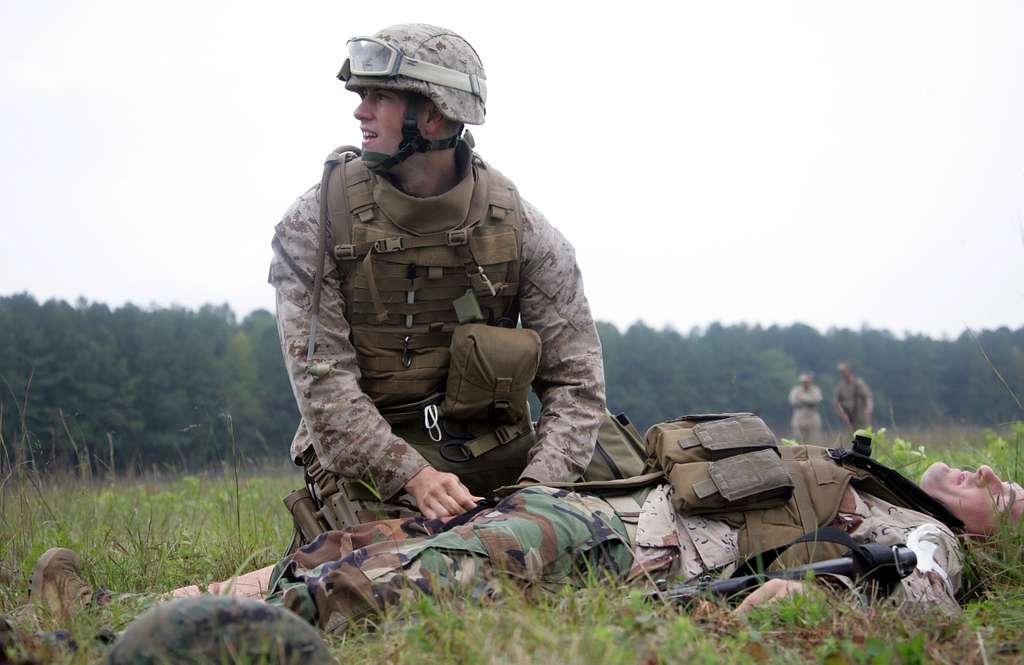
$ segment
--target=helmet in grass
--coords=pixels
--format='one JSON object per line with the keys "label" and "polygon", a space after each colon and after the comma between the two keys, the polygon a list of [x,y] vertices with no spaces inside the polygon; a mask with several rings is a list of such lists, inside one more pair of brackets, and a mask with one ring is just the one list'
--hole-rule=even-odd
{"label": "helmet in grass", "polygon": [[107,665],[150,665],[207,663],[230,664],[298,665],[304,663],[333,663],[326,644],[316,629],[290,611],[253,599],[218,596],[205,596],[174,600],[151,609],[132,621],[116,640],[107,658]]}

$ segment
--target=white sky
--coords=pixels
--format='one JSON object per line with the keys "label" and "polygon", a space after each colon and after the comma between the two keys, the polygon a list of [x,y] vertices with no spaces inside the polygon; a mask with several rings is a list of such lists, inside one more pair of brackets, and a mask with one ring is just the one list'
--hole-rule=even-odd
{"label": "white sky", "polygon": [[319,179],[323,156],[337,145],[358,142],[355,100],[335,78],[347,38],[399,22],[424,21],[452,27],[475,45],[488,72],[488,123],[474,132],[480,153],[509,177],[575,245],[595,317],[624,326],[638,319],[685,330],[711,321],[883,327],[893,330],[956,334],[965,327],[1024,326],[1024,2],[912,2],[439,2],[59,2],[0,0],[0,295],[26,290],[37,296],[167,305],[229,302],[240,315],[274,302],[266,278],[272,228],[291,201]]}

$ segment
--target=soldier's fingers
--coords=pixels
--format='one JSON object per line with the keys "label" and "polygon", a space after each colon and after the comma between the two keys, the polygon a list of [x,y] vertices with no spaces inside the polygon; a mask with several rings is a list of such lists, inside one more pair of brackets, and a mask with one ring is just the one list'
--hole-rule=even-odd
{"label": "soldier's fingers", "polygon": [[423,498],[419,503],[421,511],[426,519],[435,519],[444,516],[446,513],[438,502],[433,497],[428,496]]}
{"label": "soldier's fingers", "polygon": [[743,615],[755,607],[803,590],[803,582],[774,579],[768,581],[748,596],[735,611],[739,615]]}
{"label": "soldier's fingers", "polygon": [[767,601],[768,593],[765,586],[761,586],[745,598],[738,607],[734,610],[735,614],[742,616],[755,607]]}
{"label": "soldier's fingers", "polygon": [[457,500],[447,494],[443,494],[436,497],[436,498],[439,503],[445,510],[448,515],[458,515],[465,512]]}
{"label": "soldier's fingers", "polygon": [[482,499],[473,496],[465,486],[460,483],[457,486],[452,492],[451,490],[450,495],[457,501],[464,511],[469,510],[476,507],[477,503]]}
{"label": "soldier's fingers", "polygon": [[474,497],[469,491],[455,475],[451,475],[445,479],[444,486],[448,496],[458,503],[460,507],[459,514],[475,507],[478,501],[483,499]]}

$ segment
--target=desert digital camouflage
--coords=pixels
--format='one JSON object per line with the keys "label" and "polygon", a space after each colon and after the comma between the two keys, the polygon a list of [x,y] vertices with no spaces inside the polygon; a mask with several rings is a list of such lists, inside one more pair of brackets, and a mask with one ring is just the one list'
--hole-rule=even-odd
{"label": "desert digital camouflage", "polygon": [[[313,188],[296,202],[276,228],[269,281],[277,290],[277,321],[286,364],[302,418],[291,448],[295,461],[312,444],[323,467],[347,479],[371,481],[382,499],[399,503],[404,484],[429,463],[393,430],[364,388],[359,353],[352,343],[352,326],[345,316],[346,304],[336,268],[331,261],[325,274],[315,360],[330,370],[318,376],[310,373],[306,357],[309,337],[312,277],[315,272],[319,209],[318,188]],[[535,444],[522,475],[541,481],[565,481],[578,479],[591,459],[596,432],[604,415],[604,379],[601,349],[571,244],[533,207],[524,201],[521,212],[521,255],[519,261],[519,285],[515,298],[523,325],[537,332],[542,342],[540,363],[534,383],[542,404]],[[373,186],[376,193],[388,192],[388,185]],[[465,195],[453,189],[452,196]],[[363,364],[371,364],[364,353]]]}
{"label": "desert digital camouflage", "polygon": [[473,78],[478,91],[464,90],[419,79],[411,71],[408,75],[376,76],[352,74],[350,61],[346,61],[338,77],[345,82],[346,89],[357,91],[367,88],[387,88],[418,93],[434,102],[443,115],[456,122],[477,125],[483,124],[486,111],[486,78],[482,62],[473,47],[462,37],[447,29],[427,24],[399,24],[384,29],[375,34],[373,38],[399,51],[403,57],[430,63]]}

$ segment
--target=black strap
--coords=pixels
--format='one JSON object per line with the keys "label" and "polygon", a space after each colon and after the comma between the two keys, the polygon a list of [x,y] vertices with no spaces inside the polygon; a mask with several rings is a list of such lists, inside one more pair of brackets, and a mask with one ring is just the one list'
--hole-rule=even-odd
{"label": "black strap", "polygon": [[963,531],[963,522],[958,518],[943,504],[898,472],[870,458],[847,449],[828,449],[828,453],[837,463],[853,466],[869,472],[871,476],[900,500],[906,507],[926,514],[942,522],[954,531]]}
{"label": "black strap", "polygon": [[494,508],[497,502],[493,500],[489,500],[485,499],[477,503],[475,507],[457,516],[446,522],[440,532],[446,532],[456,527],[467,523],[484,511]]}
{"label": "black strap", "polygon": [[418,128],[419,95],[406,95],[406,111],[403,119],[402,138],[397,152],[373,165],[370,169],[378,173],[385,173],[398,164],[406,160],[414,153],[445,149],[455,148],[461,139],[461,129],[450,137],[431,141],[422,136]]}

